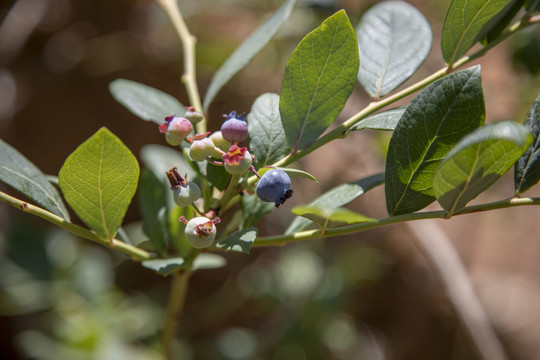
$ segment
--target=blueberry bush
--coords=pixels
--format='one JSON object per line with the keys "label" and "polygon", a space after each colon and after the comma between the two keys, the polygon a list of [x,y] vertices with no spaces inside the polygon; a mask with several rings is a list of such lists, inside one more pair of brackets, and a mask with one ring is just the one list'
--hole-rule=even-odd
{"label": "blueberry bush", "polygon": [[[0,200],[31,215],[37,216],[71,233],[124,254],[142,266],[171,279],[168,310],[161,328],[162,352],[170,359],[176,358],[175,340],[190,277],[196,271],[224,266],[225,260],[220,254],[225,251],[248,254],[253,247],[266,247],[313,239],[332,238],[393,224],[425,219],[448,219],[454,216],[511,207],[540,204],[540,199],[521,196],[540,180],[540,97],[533,103],[524,123],[503,121],[486,124],[481,65],[470,65],[508,38],[540,22],[538,0],[452,0],[447,12],[440,47],[444,63],[441,69],[405,87],[400,86],[419,70],[432,47],[431,25],[418,10],[403,0],[379,2],[363,13],[358,24],[352,24],[345,10],[337,11],[306,35],[292,52],[285,67],[280,94],[262,93],[246,113],[234,108],[225,116],[219,131],[207,131],[209,109],[220,90],[262,50],[287,21],[297,1],[288,0],[227,59],[213,77],[202,99],[198,86],[195,55],[196,37],[190,33],[176,0],[158,0],[181,40],[186,98],[181,100],[156,88],[122,78],[110,83],[111,95],[138,118],[155,123],[155,130],[163,134],[163,144],[144,147],[141,155],[142,165],[117,136],[103,126],[69,155],[55,178],[45,175],[16,149],[0,139],[0,180],[26,197],[0,192]],[[300,160],[333,141],[348,140],[350,134],[368,129],[391,132],[384,172],[330,189],[306,204],[294,206],[289,226],[283,234],[260,234],[258,224],[263,216],[286,210],[279,206],[295,195],[295,180],[301,177],[317,182],[316,176],[293,166]],[[384,186],[387,217],[377,218],[350,210],[346,206],[377,186]],[[468,205],[513,167],[514,171],[514,196],[494,202]],[[144,234],[140,240],[130,239],[121,224],[137,191]],[[358,82],[373,101],[350,117],[337,121]],[[396,107],[395,102],[414,94],[408,105]],[[422,210],[436,202],[440,209]],[[76,224],[74,213],[85,226]]]}

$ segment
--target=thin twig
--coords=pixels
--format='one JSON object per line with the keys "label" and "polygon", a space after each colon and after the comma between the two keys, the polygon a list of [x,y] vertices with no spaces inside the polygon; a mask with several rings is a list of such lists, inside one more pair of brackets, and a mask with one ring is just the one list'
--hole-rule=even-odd
{"label": "thin twig", "polygon": [[0,192],[0,201],[10,205],[22,211],[39,217],[53,224],[78,236],[95,242],[128,255],[135,261],[142,261],[150,259],[154,257],[148,252],[117,239],[113,239],[109,242],[108,240],[99,238],[96,233],[92,231],[72,223],[63,218],[56,215],[42,208],[11,196],[3,192]]}
{"label": "thin twig", "polygon": [[168,360],[177,360],[182,358],[180,354],[175,354],[173,348],[173,341],[176,336],[181,314],[182,314],[187,293],[189,280],[192,273],[190,267],[182,270],[174,272],[172,275],[171,285],[166,316],[162,337],[163,345],[165,347]]}
{"label": "thin twig", "polygon": [[[182,76],[182,81],[186,88],[190,103],[198,111],[203,113],[203,109],[198,88],[196,73],[196,55],[195,51],[196,43],[196,37],[190,33],[178,6],[177,0],[158,0],[159,5],[162,7],[169,17],[181,41],[183,50],[183,68],[184,72]],[[206,121],[204,120],[196,124],[197,133],[202,134],[206,132]]]}
{"label": "thin twig", "polygon": [[490,321],[474,291],[472,284],[465,268],[451,241],[434,221],[427,221],[416,223],[406,223],[415,235],[417,242],[430,264],[446,293],[460,321],[482,359],[487,360],[504,360],[508,358],[492,326]]}

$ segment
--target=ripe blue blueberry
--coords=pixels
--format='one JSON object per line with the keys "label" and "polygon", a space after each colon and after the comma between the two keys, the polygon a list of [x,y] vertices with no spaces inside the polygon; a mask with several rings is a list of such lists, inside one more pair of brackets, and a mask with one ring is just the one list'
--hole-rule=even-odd
{"label": "ripe blue blueberry", "polygon": [[237,115],[235,111],[233,111],[228,115],[223,115],[227,117],[227,118],[221,127],[221,132],[223,137],[228,141],[232,143],[236,143],[241,141],[247,138],[248,134],[248,126],[245,120],[245,114]]}
{"label": "ripe blue blueberry", "polygon": [[290,188],[290,179],[287,173],[278,169],[274,169],[265,173],[260,180],[256,188],[257,195],[262,201],[269,202],[274,202],[276,207],[284,203],[287,199],[291,197],[293,192]]}

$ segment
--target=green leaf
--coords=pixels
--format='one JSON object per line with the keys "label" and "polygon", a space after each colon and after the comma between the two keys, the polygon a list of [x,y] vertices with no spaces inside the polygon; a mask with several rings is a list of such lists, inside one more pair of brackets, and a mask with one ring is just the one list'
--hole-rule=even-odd
{"label": "green leaf", "polygon": [[200,253],[194,260],[192,264],[192,271],[207,269],[215,269],[223,267],[227,265],[227,260],[223,257],[217,254],[207,253]]}
{"label": "green leaf", "polygon": [[61,196],[55,187],[50,183],[45,175],[31,162],[14,148],[0,139],[0,179],[1,181],[17,190],[47,210],[69,221],[70,220],[69,213],[62,200]]}
{"label": "green leaf", "polygon": [[144,120],[153,122],[159,125],[165,122],[164,118],[172,115],[183,116],[186,112],[184,105],[179,102],[176,98],[162,91],[134,81],[123,79],[117,79],[109,84],[109,89],[113,97],[135,115]]}
{"label": "green leaf", "polygon": [[287,63],[283,80],[280,99],[280,109],[281,119],[286,135],[288,144],[295,149],[303,149],[316,140],[336,118],[350,95],[355,84],[359,61],[357,43],[354,31],[345,12],[341,10],[327,19],[316,29],[307,35],[293,52]]}
{"label": "green leaf", "polygon": [[231,175],[225,170],[224,166],[219,166],[208,163],[206,168],[208,181],[209,180],[218,190],[223,191],[227,185],[231,177]]}
{"label": "green leaf", "polygon": [[518,195],[535,185],[540,179],[540,96],[538,96],[531,107],[525,121],[525,126],[529,129],[533,136],[533,141],[531,145],[521,157],[515,165],[514,173],[515,193]]}
{"label": "green leaf", "polygon": [[441,43],[442,51],[444,59],[448,65],[452,64],[469,50],[476,41],[479,34],[484,25],[506,6],[512,0],[453,0],[448,11],[443,28]]}
{"label": "green leaf", "polygon": [[240,230],[230,235],[225,238],[218,241],[216,247],[227,250],[232,251],[245,253],[249,253],[252,245],[256,238],[258,231],[256,227],[252,227]]}
{"label": "green leaf", "polygon": [[212,79],[206,93],[203,105],[203,109],[207,111],[214,98],[226,83],[250,62],[253,57],[257,54],[267,45],[278,30],[288,18],[297,0],[286,0],[283,4],[270,19],[269,19],[243,42],[225,62],[215,74]]}
{"label": "green leaf", "polygon": [[492,18],[486,23],[477,36],[476,41],[482,41],[485,45],[485,43],[489,43],[498,37],[505,29],[511,22],[519,11],[523,6],[526,0],[511,0],[508,5],[507,5]]}
{"label": "green leaf", "polygon": [[305,171],[297,169],[292,168],[280,167],[265,167],[260,169],[259,169],[257,173],[261,177],[267,172],[273,169],[277,169],[281,170],[285,172],[291,177],[300,177],[309,179],[314,181],[319,184],[319,181],[311,174]]}
{"label": "green leaf", "polygon": [[182,266],[184,262],[183,258],[177,257],[179,258],[157,259],[148,260],[141,262],[142,266],[149,269],[154,271],[161,275],[165,276],[169,275]]}
{"label": "green leaf", "polygon": [[143,219],[143,231],[150,239],[156,251],[160,254],[165,254],[168,240],[167,238],[168,224],[167,197],[166,189],[163,185],[150,170],[144,170],[141,175],[139,191],[139,206]]}
{"label": "green leaf", "polygon": [[[341,207],[348,204],[376,186],[381,185],[384,181],[384,174],[380,173],[354,182],[343,184],[333,188],[320,196],[308,205],[328,209],[333,209]],[[313,222],[305,218],[296,217],[291,223],[284,234],[291,234],[302,230],[309,226]]]}
{"label": "green leaf", "polygon": [[250,150],[255,156],[255,160],[254,167],[260,168],[266,165],[272,164],[286,156],[292,149],[288,146],[279,111],[279,95],[270,93],[265,93],[258,97],[253,104],[251,111],[247,117],[247,121],[249,130],[250,146]]}
{"label": "green leaf", "polygon": [[193,180],[197,175],[196,173],[187,162],[183,156],[182,153],[170,147],[159,145],[152,144],[148,145],[145,145],[141,148],[140,153],[141,160],[144,165],[153,172],[157,179],[168,186],[169,183],[166,174],[167,171],[174,167],[177,167],[179,173],[183,176],[187,174],[189,181]]}
{"label": "green leaf", "polygon": [[462,209],[466,204],[488,188],[501,176],[506,173],[525,151],[533,139],[526,127],[511,121],[503,121],[493,124],[487,125],[464,137],[446,157],[435,174],[433,181],[433,189],[439,203],[450,215]]}
{"label": "green leaf", "polygon": [[432,36],[430,25],[421,13],[414,6],[402,1],[390,1],[377,3],[363,15],[356,30],[360,59],[361,59],[358,79],[370,96],[378,99],[396,88],[411,76],[425,60],[431,48]]}
{"label": "green leaf", "polygon": [[242,215],[242,221],[241,228],[247,228],[256,224],[258,220],[267,214],[273,211],[276,205],[272,202],[264,202],[259,199],[257,195],[250,195],[246,193],[240,198],[241,203]]}
{"label": "green leaf", "polygon": [[388,110],[368,117],[360,121],[350,128],[348,131],[359,131],[367,128],[377,130],[386,130],[393,131],[399,121],[403,115],[407,107],[403,106],[404,107],[399,107]]}
{"label": "green leaf", "polygon": [[411,102],[396,127],[390,140],[386,163],[386,203],[389,214],[394,215],[417,211],[427,206],[435,200],[432,187],[432,177],[439,164],[454,145],[464,136],[480,126],[484,121],[484,104],[481,80],[480,67],[477,66],[449,75],[433,83],[420,92]]}
{"label": "green leaf", "polygon": [[324,227],[333,227],[346,224],[350,224],[368,222],[375,222],[377,220],[344,208],[330,208],[311,205],[305,206],[296,206],[291,211],[296,215],[304,217]]}
{"label": "green leaf", "polygon": [[101,128],[91,137],[79,146],[66,160],[59,172],[59,184],[66,200],[83,222],[101,238],[111,240],[115,236],[117,229],[121,224],[131,200],[136,191],[139,174],[139,168],[136,158],[124,144],[113,134],[105,128]]}

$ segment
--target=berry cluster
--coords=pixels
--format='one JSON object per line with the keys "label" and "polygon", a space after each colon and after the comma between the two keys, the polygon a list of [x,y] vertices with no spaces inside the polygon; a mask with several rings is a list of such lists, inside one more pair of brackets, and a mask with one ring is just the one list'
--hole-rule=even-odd
{"label": "berry cluster", "polygon": [[[260,179],[256,188],[256,193],[260,200],[267,202],[273,202],[277,208],[291,197],[290,178],[283,170],[273,169],[266,172],[260,178],[252,164],[254,158],[246,147],[240,147],[239,143],[248,138],[248,126],[245,113],[239,115],[234,111],[230,112],[223,123],[220,130],[213,133],[197,134],[191,136],[195,124],[203,119],[203,115],[192,107],[188,107],[183,117],[170,116],[165,119],[165,123],[161,125],[159,129],[161,133],[165,134],[166,141],[171,145],[178,146],[184,141],[189,142],[189,157],[196,162],[206,161],[212,164],[223,166],[230,175],[243,175],[246,171],[250,170]],[[196,216],[188,221],[183,215],[179,220],[186,224],[185,233],[186,239],[191,246],[198,249],[211,246],[216,236],[216,225],[221,220],[216,216],[220,209],[212,209],[206,214],[200,211],[195,204],[201,197],[201,190],[196,183],[188,181],[187,176],[182,177],[178,172],[177,168],[173,168],[167,172],[174,201],[180,207],[192,206],[202,216]]]}

